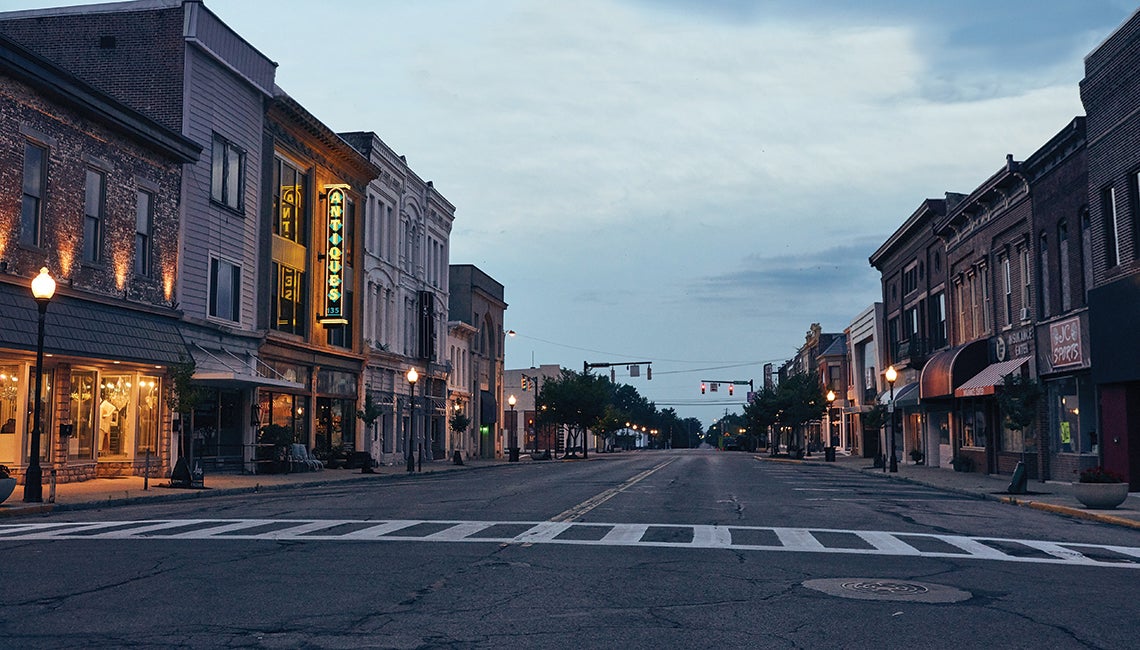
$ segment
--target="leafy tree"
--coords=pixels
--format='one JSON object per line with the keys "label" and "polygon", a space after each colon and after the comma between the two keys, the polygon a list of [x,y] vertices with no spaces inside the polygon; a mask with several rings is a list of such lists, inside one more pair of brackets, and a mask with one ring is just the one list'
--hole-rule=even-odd
{"label": "leafy tree", "polygon": [[612,395],[611,384],[608,378],[604,378],[588,373],[581,373],[563,369],[559,377],[554,379],[548,379],[543,386],[543,401],[546,408],[539,413],[542,422],[563,425],[569,428],[568,450],[576,446],[580,437],[584,455],[588,455],[587,431],[601,420]]}
{"label": "leafy tree", "polygon": [[[1038,405],[1043,396],[1044,392],[1037,380],[1017,374],[1011,374],[1004,378],[1002,389],[997,392],[997,400],[1003,416],[1004,425],[1010,430],[1022,432],[1030,428],[1036,420]],[[1030,450],[1033,446],[1026,435],[1025,448]]]}

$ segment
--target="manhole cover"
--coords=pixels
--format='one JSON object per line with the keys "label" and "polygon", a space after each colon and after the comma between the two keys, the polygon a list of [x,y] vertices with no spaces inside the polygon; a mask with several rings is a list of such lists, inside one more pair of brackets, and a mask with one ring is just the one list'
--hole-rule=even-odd
{"label": "manhole cover", "polygon": [[863,578],[837,578],[835,579],[817,579],[805,581],[804,586],[830,595],[863,600],[898,601],[925,603],[952,603],[964,601],[971,597],[970,593],[948,586],[902,580]]}

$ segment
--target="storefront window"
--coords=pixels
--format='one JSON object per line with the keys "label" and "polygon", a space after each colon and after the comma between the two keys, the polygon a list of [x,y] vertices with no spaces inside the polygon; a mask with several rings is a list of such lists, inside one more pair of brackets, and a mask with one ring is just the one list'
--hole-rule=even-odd
{"label": "storefront window", "polygon": [[73,426],[72,436],[68,441],[68,458],[74,460],[89,460],[93,458],[94,441],[99,419],[97,408],[99,401],[99,393],[96,389],[96,373],[92,371],[72,371],[71,376],[71,418]]}
{"label": "storefront window", "polygon": [[[50,432],[52,423],[51,394],[53,382],[53,371],[44,369],[42,373],[41,414],[40,461],[47,461],[50,450]],[[28,372],[29,382],[28,404],[26,414],[26,428],[27,434],[24,453],[25,458],[30,458],[31,450],[31,434],[34,429],[33,420],[34,410],[35,370],[33,366]]]}
{"label": "storefront window", "polygon": [[0,369],[0,464],[16,464],[18,454],[17,416],[17,407],[19,392],[19,366],[13,365],[2,365]]}
{"label": "storefront window", "polygon": [[263,424],[274,424],[290,428],[293,432],[293,441],[308,445],[308,397],[283,393],[269,393],[262,390],[260,397]]}
{"label": "storefront window", "polygon": [[1003,424],[1001,428],[1001,450],[1009,452],[1019,452],[1028,451],[1025,447],[1024,431],[1017,431],[1010,429]]}
{"label": "storefront window", "polygon": [[987,424],[986,413],[983,403],[977,400],[966,400],[962,405],[959,412],[959,419],[961,423],[962,447],[973,448],[984,448],[987,443]]}
{"label": "storefront window", "polygon": [[1095,429],[1093,394],[1091,382],[1085,377],[1069,377],[1062,379],[1048,382],[1047,387],[1051,413],[1050,418],[1051,436],[1055,449],[1062,453],[1096,453],[1098,442]]}
{"label": "storefront window", "polygon": [[134,392],[134,387],[131,375],[104,375],[100,385],[101,399],[99,406],[99,440],[98,453],[100,458],[111,456],[126,456],[134,447],[134,429],[129,410]]}
{"label": "storefront window", "polygon": [[139,382],[138,405],[138,417],[137,454],[142,455],[149,451],[153,455],[157,453],[157,441],[159,425],[161,386],[161,378],[156,376],[142,376]]}
{"label": "storefront window", "polygon": [[317,450],[326,450],[342,448],[350,451],[355,449],[355,416],[354,401],[341,399],[327,398],[317,398],[316,445]]}

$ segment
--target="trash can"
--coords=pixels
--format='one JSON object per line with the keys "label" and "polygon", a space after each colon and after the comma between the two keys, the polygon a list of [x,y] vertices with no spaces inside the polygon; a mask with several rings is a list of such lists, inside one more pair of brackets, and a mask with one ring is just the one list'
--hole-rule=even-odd
{"label": "trash can", "polygon": [[825,448],[825,462],[836,462],[836,447],[830,446]]}

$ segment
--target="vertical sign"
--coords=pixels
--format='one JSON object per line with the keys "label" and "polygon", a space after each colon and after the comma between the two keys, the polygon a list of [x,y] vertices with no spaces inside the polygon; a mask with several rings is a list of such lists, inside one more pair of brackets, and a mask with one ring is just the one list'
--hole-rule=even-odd
{"label": "vertical sign", "polygon": [[344,221],[346,197],[345,185],[326,186],[327,196],[327,231],[326,302],[325,314],[320,318],[320,322],[325,325],[347,324],[342,303],[344,295],[344,264]]}

